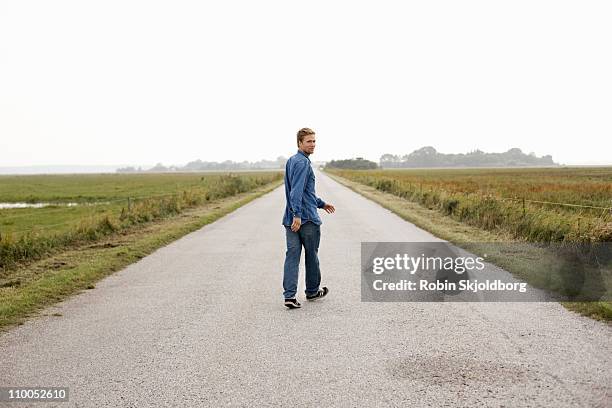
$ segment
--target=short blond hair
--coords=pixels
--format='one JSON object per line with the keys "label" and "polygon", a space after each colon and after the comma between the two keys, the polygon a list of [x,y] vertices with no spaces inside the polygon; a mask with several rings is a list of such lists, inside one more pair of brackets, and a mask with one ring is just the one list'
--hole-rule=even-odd
{"label": "short blond hair", "polygon": [[301,141],[302,142],[303,142],[303,138],[308,135],[314,135],[315,133],[312,129],[308,128],[301,128],[297,133],[297,142],[298,148]]}

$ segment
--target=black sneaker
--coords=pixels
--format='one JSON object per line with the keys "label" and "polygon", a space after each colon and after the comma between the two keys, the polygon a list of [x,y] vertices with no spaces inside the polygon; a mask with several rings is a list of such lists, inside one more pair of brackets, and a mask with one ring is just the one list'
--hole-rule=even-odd
{"label": "black sneaker", "polygon": [[294,309],[302,307],[301,306],[301,304],[295,298],[291,298],[289,299],[285,299],[284,304],[284,305],[290,309]]}
{"label": "black sneaker", "polygon": [[317,293],[312,295],[307,295],[306,298],[308,300],[314,300],[325,297],[329,292],[328,288],[326,287],[321,288],[323,289],[319,289]]}

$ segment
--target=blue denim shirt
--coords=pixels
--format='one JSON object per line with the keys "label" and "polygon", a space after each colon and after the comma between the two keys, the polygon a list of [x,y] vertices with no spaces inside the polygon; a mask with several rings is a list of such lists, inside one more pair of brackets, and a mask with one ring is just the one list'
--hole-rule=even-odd
{"label": "blue denim shirt", "polygon": [[286,206],[282,224],[289,227],[292,224],[294,216],[301,218],[302,225],[305,221],[310,221],[320,226],[322,222],[317,212],[317,208],[323,208],[326,203],[315,195],[315,177],[308,155],[298,149],[298,153],[289,158],[286,164],[284,178],[285,186]]}

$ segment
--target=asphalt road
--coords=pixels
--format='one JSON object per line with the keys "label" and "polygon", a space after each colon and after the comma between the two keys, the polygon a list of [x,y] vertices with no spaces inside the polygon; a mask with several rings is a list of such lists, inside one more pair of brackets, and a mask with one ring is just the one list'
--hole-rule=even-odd
{"label": "asphalt road", "polygon": [[[335,215],[320,213],[323,219],[320,258],[323,284],[330,288],[330,296],[317,302],[303,302],[302,309],[288,311],[282,304],[282,269],[285,247],[284,228],[280,225],[284,208],[283,186],[99,282],[94,290],[85,291],[45,311],[63,316],[39,316],[0,336],[0,386],[44,386],[69,387],[69,402],[38,404],[47,407],[246,406],[472,406],[519,407],[612,406],[612,327],[569,312],[557,303],[519,303],[361,302],[360,279],[360,247],[362,241],[435,241],[435,237],[317,172],[317,194],[337,208]],[[303,259],[298,294],[303,299]],[[26,404],[9,403],[4,406],[18,407]]]}

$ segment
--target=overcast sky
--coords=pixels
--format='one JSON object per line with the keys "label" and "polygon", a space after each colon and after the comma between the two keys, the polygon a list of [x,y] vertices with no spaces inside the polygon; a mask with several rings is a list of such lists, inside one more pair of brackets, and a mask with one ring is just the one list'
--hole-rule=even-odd
{"label": "overcast sky", "polygon": [[487,152],[500,152],[516,146],[526,153],[551,154],[556,162],[571,164],[612,164],[612,1],[602,1],[322,1],[90,1],[0,1],[0,166],[63,164],[183,164],[199,158],[206,161],[275,159],[296,152],[295,134],[300,127],[311,127],[318,133],[314,161],[362,156],[377,161],[382,153],[405,154],[428,144],[445,153],[464,153],[477,148]]}

